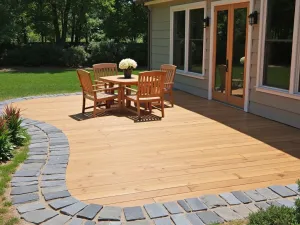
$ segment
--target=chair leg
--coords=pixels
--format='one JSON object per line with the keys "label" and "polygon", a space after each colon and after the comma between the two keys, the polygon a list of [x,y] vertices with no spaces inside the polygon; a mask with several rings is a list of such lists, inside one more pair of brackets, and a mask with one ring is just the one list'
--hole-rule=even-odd
{"label": "chair leg", "polygon": [[141,112],[140,107],[140,103],[141,102],[137,101],[137,111],[139,121],[141,118]]}
{"label": "chair leg", "polygon": [[173,106],[174,108],[174,98],[172,89],[169,93],[170,100],[172,108]]}
{"label": "chair leg", "polygon": [[98,102],[94,101],[94,106],[93,110],[94,108],[93,113],[93,117],[96,117],[97,113],[96,114],[97,107],[97,103]]}
{"label": "chair leg", "polygon": [[165,100],[161,99],[161,108],[162,118],[164,118],[164,101]]}
{"label": "chair leg", "polygon": [[152,103],[151,102],[147,103],[149,104],[149,108],[151,114],[152,112]]}
{"label": "chair leg", "polygon": [[83,97],[82,111],[82,114],[86,113],[85,112],[85,104],[86,100],[84,96]]}

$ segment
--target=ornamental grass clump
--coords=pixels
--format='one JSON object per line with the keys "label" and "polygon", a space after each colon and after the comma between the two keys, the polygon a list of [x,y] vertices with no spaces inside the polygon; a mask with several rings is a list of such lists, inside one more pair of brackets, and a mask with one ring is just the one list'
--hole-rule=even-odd
{"label": "ornamental grass clump", "polygon": [[3,114],[3,118],[6,122],[7,127],[9,131],[9,133],[11,140],[12,143],[17,146],[22,146],[25,142],[26,140],[25,131],[26,130],[21,127],[22,120],[21,117],[20,109],[12,106],[7,106],[4,111]]}
{"label": "ornamental grass clump", "polygon": [[4,162],[10,160],[12,157],[12,150],[14,149],[14,145],[11,142],[10,137],[10,133],[6,123],[6,120],[2,117],[0,117],[0,162]]}

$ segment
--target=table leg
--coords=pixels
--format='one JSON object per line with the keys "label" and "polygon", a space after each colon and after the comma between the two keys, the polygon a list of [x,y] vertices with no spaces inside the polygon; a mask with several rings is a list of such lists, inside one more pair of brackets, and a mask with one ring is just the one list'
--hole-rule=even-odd
{"label": "table leg", "polygon": [[[129,108],[131,104],[131,101],[128,101],[127,99],[126,103],[126,107],[128,107]],[[131,91],[127,89],[126,90],[126,95],[130,95],[131,93]],[[127,85],[127,87],[131,88],[131,85]]]}
{"label": "table leg", "polygon": [[[112,104],[113,106],[114,101],[113,103],[113,99],[112,101],[107,101],[106,106],[106,108],[110,108],[111,106]],[[114,84],[113,83],[109,83],[109,88],[113,88],[114,86]],[[114,94],[114,90],[110,91],[109,92],[109,93]]]}

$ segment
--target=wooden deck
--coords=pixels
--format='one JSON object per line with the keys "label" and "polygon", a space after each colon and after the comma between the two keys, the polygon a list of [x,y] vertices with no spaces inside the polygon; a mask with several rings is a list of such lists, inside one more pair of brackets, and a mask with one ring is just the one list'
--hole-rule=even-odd
{"label": "wooden deck", "polygon": [[17,104],[23,109],[23,113],[26,117],[47,122],[63,130],[69,139],[71,151],[69,165],[67,169],[67,185],[72,195],[85,202],[112,205],[127,206],[140,205],[153,202],[162,202],[200,196],[207,193],[219,193],[235,190],[244,190],[265,187],[272,184],[287,184],[294,183],[300,176],[300,138],[300,130],[243,112],[216,102],[203,99],[177,91],[175,97],[176,107],[166,109],[166,118],[161,121],[156,121],[135,123],[131,118],[124,115],[111,115],[79,121],[73,118],[80,118],[81,104],[81,96],[75,96],[30,100]]}

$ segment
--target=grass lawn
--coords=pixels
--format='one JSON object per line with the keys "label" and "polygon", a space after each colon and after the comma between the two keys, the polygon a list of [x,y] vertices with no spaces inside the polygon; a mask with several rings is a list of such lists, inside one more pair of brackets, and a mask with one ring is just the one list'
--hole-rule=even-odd
{"label": "grass lawn", "polygon": [[[37,68],[23,68],[22,70],[6,71],[0,72],[0,101],[12,98],[22,97],[29,96],[45,94],[68,93],[80,91],[79,83],[75,69],[71,69]],[[144,70],[136,70],[132,73],[137,74]],[[92,76],[93,78],[93,73],[94,72],[90,71]]]}

